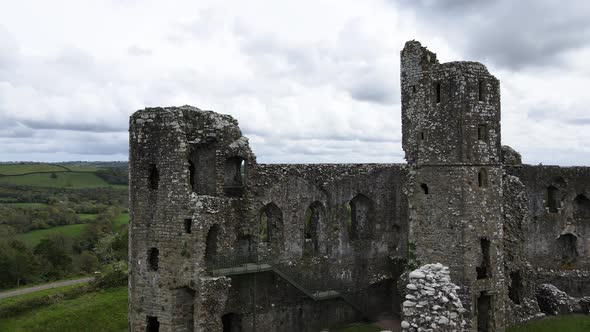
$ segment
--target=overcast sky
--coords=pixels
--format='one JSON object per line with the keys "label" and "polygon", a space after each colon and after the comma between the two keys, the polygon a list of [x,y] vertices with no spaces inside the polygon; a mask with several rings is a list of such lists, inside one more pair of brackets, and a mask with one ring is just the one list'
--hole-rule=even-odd
{"label": "overcast sky", "polygon": [[154,106],[191,105],[237,117],[260,162],[402,162],[399,79],[399,53],[406,40],[417,39],[437,53],[440,61],[469,60],[482,61],[502,83],[502,142],[520,151],[525,162],[533,164],[590,165],[590,1],[536,0],[369,0],[225,1],[61,0],[43,1],[19,0],[0,3],[0,160],[62,161],[67,160],[127,160],[128,116],[136,110]]}

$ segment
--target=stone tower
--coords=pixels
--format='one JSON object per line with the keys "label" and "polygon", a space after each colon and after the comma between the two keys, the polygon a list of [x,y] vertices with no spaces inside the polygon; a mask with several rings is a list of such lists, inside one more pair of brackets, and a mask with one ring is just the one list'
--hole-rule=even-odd
{"label": "stone tower", "polygon": [[462,287],[461,296],[473,331],[504,331],[504,305],[505,291],[503,271],[502,180],[500,129],[500,94],[499,81],[489,73],[485,66],[476,62],[461,62],[439,63],[435,54],[429,51],[418,42],[410,40],[401,52],[401,81],[402,103],[403,147],[408,162],[413,172],[411,184],[413,191],[409,198],[409,247],[420,264],[441,263],[450,267],[453,281]]}
{"label": "stone tower", "polygon": [[228,277],[211,278],[205,275],[207,261],[219,252],[229,252],[231,244],[236,242],[236,229],[239,225],[241,207],[247,195],[246,166],[255,164],[255,159],[235,120],[229,116],[184,105],[183,107],[151,108],[139,111],[132,115],[130,121],[130,178],[129,331],[221,331],[220,312],[227,298]]}

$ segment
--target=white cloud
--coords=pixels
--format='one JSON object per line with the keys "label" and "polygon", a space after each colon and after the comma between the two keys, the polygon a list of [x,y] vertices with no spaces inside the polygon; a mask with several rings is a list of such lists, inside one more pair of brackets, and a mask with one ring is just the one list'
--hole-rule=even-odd
{"label": "white cloud", "polygon": [[[0,154],[3,160],[126,159],[128,115],[144,107],[188,104],[235,116],[251,142],[260,162],[402,162],[399,92],[399,52],[406,40],[417,39],[439,54],[441,61],[469,60],[468,55],[481,55],[470,31],[459,31],[456,13],[463,8],[444,3],[436,20],[408,5],[384,0],[355,1],[307,0],[289,2],[249,1],[110,1],[94,2],[58,0],[50,2],[23,0],[0,7]],[[584,90],[590,70],[581,57],[590,53],[578,35],[559,55],[563,61],[558,68],[547,61],[534,61],[535,68],[519,67],[518,71],[500,61],[492,61],[490,68],[502,80],[504,142],[518,148],[527,162],[563,163],[590,163],[590,153],[583,143],[590,138],[582,128],[588,125],[584,107],[589,101]],[[501,0],[488,5],[506,13]],[[552,38],[542,45],[562,45]],[[480,1],[467,9],[478,11]]]}

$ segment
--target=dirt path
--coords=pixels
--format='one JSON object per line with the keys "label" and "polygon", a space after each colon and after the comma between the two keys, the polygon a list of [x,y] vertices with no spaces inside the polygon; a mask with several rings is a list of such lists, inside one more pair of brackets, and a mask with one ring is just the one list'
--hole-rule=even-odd
{"label": "dirt path", "polygon": [[79,279],[62,281],[61,281],[25,288],[0,293],[0,299],[11,297],[38,291],[48,289],[65,286],[86,283],[93,279],[93,277],[87,277]]}

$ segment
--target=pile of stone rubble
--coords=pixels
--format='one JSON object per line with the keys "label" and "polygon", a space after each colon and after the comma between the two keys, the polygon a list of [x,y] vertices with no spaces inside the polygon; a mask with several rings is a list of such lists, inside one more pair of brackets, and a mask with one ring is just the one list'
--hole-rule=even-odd
{"label": "pile of stone rubble", "polygon": [[427,264],[409,273],[409,282],[406,286],[407,294],[403,303],[403,311],[404,319],[401,324],[404,331],[418,332],[441,331],[462,331],[467,323],[463,319],[464,309],[456,291],[460,288],[452,283],[449,274],[449,268],[439,263],[435,264]]}

